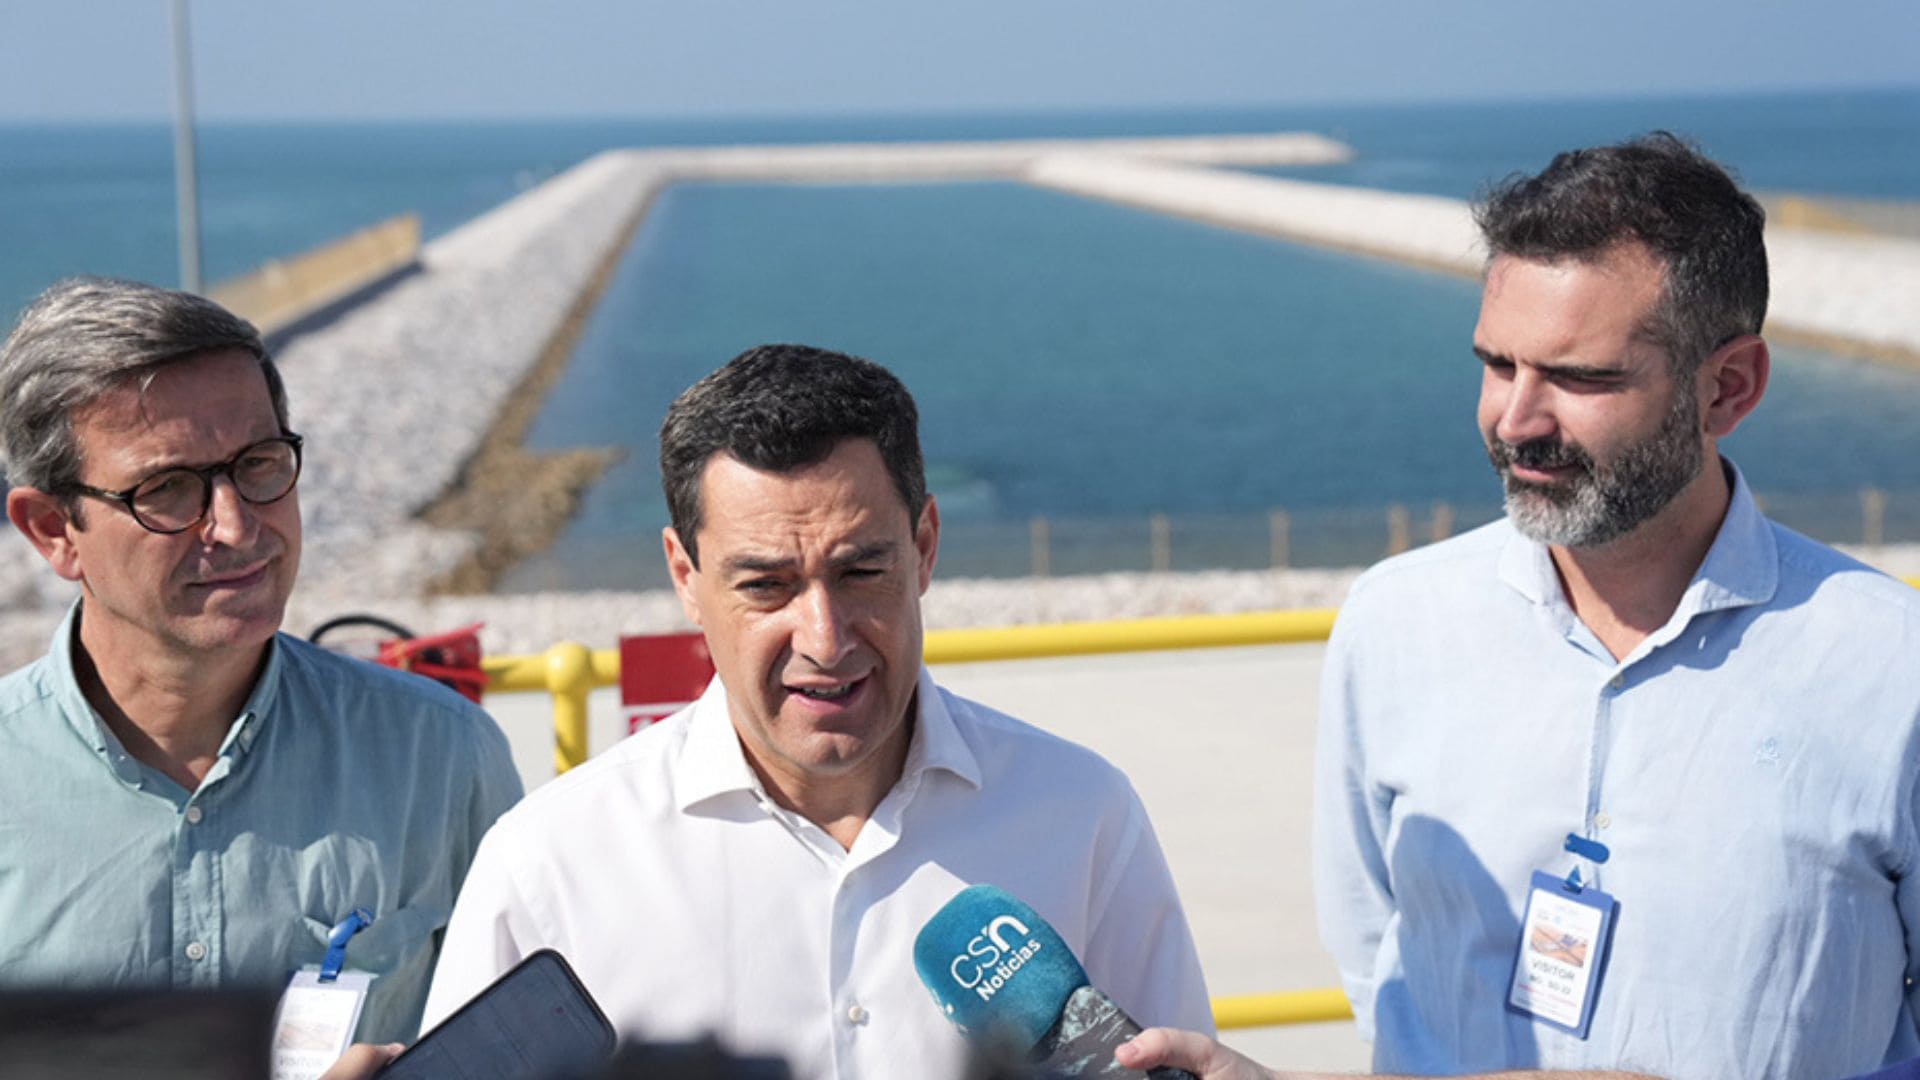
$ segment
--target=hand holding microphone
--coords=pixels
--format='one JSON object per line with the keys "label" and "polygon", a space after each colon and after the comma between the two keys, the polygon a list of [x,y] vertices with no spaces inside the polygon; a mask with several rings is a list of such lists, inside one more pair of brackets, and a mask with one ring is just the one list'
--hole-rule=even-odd
{"label": "hand holding microphone", "polygon": [[995,886],[975,885],[961,891],[927,922],[915,940],[914,956],[917,973],[947,1016],[968,1038],[994,1058],[1012,1057],[1035,1064],[1044,1075],[1062,1077],[1150,1078],[1154,1080],[1198,1080],[1188,1071],[1156,1067],[1142,1072],[1116,1063],[1113,1051],[1142,1030],[1110,997],[1091,985],[1084,969],[1060,936],[1032,908]]}

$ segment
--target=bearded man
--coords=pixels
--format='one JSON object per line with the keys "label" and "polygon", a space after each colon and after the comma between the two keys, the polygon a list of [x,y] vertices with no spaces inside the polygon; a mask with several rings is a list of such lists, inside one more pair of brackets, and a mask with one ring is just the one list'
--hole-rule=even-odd
{"label": "bearded man", "polygon": [[1570,152],[1495,191],[1477,213],[1490,253],[1473,350],[1483,365],[1478,421],[1506,494],[1506,520],[1375,566],[1355,586],[1328,647],[1317,765],[1315,867],[1320,923],[1380,1072],[1451,1074],[1476,1070],[1625,1068],[1667,1076],[1841,1076],[1920,1054],[1914,985],[1919,952],[1920,594],[1763,517],[1743,477],[1718,446],[1762,401],[1770,357],[1760,333],[1769,290],[1760,209],[1716,164],[1663,133],[1620,145]]}

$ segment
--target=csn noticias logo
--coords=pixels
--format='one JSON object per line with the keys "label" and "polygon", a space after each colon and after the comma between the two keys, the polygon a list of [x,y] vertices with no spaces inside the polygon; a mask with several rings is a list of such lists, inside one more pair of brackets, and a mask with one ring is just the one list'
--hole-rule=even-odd
{"label": "csn noticias logo", "polygon": [[991,920],[967,944],[963,953],[956,955],[949,966],[949,973],[957,984],[976,993],[982,1001],[989,1001],[1042,947],[1042,943],[1032,936],[1028,926],[1012,915],[1001,915]]}

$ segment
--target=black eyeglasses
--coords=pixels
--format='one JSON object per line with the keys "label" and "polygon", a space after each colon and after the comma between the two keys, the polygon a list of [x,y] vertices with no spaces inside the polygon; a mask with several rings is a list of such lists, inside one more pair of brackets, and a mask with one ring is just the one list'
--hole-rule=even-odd
{"label": "black eyeglasses", "polygon": [[202,467],[178,466],[158,471],[126,490],[114,492],[79,484],[66,485],[67,491],[119,502],[142,527],[155,533],[172,534],[186,531],[204,519],[211,505],[214,478],[225,475],[243,500],[254,505],[270,504],[286,496],[294,487],[300,473],[302,436],[291,433],[250,444],[225,462]]}

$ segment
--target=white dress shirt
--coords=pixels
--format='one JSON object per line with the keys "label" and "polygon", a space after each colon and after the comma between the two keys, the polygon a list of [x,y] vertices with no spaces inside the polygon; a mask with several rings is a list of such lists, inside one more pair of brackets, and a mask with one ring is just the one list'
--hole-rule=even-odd
{"label": "white dress shirt", "polygon": [[959,1077],[966,1064],[965,1045],[915,975],[911,946],[918,931],[958,890],[976,882],[997,885],[1034,907],[1076,952],[1092,980],[1140,1022],[1211,1031],[1209,1005],[1191,936],[1151,824],[1125,776],[1092,752],[937,688],[924,668],[918,677],[917,719],[903,773],[847,851],[813,823],[772,803],[744,757],[717,678],[698,702],[533,793],[486,835],[452,916],[425,1012],[430,1027],[531,951],[548,946],[564,954],[624,1037],[677,1042],[712,1033],[737,1052],[782,1055],[800,1078]]}

